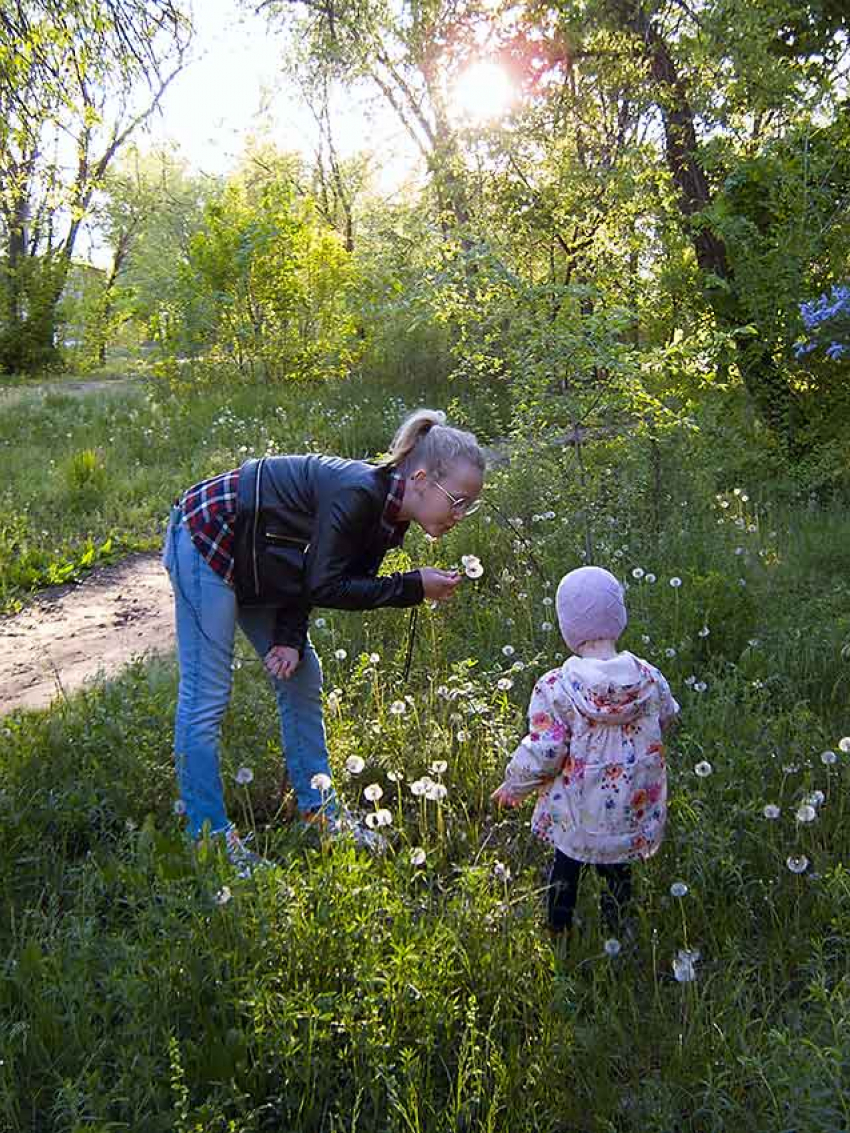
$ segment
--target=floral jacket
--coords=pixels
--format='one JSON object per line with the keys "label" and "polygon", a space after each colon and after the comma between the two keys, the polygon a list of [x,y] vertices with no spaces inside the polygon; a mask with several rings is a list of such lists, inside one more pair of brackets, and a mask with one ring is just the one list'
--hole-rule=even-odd
{"label": "floral jacket", "polygon": [[504,783],[516,798],[538,790],[539,797],[532,819],[532,830],[540,837],[577,861],[614,864],[651,856],[661,844],[666,820],[667,787],[662,732],[680,710],[661,671],[625,651],[610,660],[570,657],[563,666],[544,675],[535,685],[529,708],[529,730],[508,764]]}

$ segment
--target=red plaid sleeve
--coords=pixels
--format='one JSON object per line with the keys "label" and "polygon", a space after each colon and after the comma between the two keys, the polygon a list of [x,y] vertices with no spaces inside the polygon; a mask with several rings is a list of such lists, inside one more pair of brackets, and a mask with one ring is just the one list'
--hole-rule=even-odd
{"label": "red plaid sleeve", "polygon": [[234,566],[234,530],[238,481],[239,473],[237,469],[201,482],[187,490],[181,501],[184,518],[194,544],[210,567],[231,585]]}

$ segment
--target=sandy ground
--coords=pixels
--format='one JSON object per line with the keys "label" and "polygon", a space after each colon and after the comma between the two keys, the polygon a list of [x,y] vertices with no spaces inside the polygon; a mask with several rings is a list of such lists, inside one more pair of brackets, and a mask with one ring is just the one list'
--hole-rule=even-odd
{"label": "sandy ground", "polygon": [[80,583],[43,590],[21,613],[0,618],[0,715],[17,707],[42,708],[61,695],[68,695],[98,673],[113,676],[136,655],[170,651],[174,645],[173,606],[170,584],[157,553],[134,554],[116,565],[97,568]]}

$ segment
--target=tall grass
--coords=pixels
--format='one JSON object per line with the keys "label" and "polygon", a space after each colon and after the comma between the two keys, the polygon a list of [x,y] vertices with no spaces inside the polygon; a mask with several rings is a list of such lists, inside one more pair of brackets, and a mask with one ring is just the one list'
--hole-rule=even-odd
{"label": "tall grass", "polygon": [[[213,845],[189,852],[175,804],[169,737],[177,680],[169,663],[134,664],[123,676],[43,713],[16,713],[0,721],[0,862],[3,1026],[0,1030],[0,1116],[10,1130],[517,1131],[833,1131],[848,1127],[850,889],[846,801],[850,778],[847,695],[850,631],[846,560],[850,524],[843,512],[774,505],[761,484],[726,483],[692,440],[666,444],[660,502],[639,441],[616,440],[588,453],[586,494],[579,496],[570,452],[516,452],[510,466],[489,477],[488,491],[515,529],[485,509],[436,545],[412,531],[399,562],[453,564],[466,552],[480,555],[486,573],[438,611],[423,608],[410,680],[402,683],[408,614],[321,611],[312,631],[324,663],[331,760],[338,788],[354,809],[373,810],[363,791],[376,783],[393,818],[383,859],[312,841],[286,819],[287,788],[271,694],[246,643],[241,641],[222,758],[230,812],[276,866],[238,883]],[[563,658],[550,600],[561,573],[581,562],[589,519],[595,558],[629,583],[630,624],[622,643],[662,667],[684,707],[670,759],[670,826],[660,855],[636,870],[637,941],[614,958],[604,952],[594,877],[583,884],[578,935],[567,955],[554,954],[541,929],[546,854],[530,840],[527,811],[494,814],[487,800],[521,731],[532,680]],[[163,494],[190,470],[180,444],[183,427],[199,474],[222,467],[256,436],[281,444],[293,437],[336,451],[374,451],[402,411],[398,403],[355,412],[311,399],[269,412],[218,408],[204,427],[136,401],[135,427],[161,457]],[[678,982],[672,966],[682,948],[690,951],[694,980]],[[446,790],[413,793],[425,776]],[[796,817],[814,795],[814,822]],[[243,765],[255,773],[246,787],[234,778]],[[362,773],[345,770],[353,754],[364,760]]]}

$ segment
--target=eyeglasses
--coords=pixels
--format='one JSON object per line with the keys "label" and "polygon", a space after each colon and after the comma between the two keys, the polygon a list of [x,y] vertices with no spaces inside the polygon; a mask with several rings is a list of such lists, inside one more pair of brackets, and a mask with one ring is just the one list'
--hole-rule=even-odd
{"label": "eyeglasses", "polygon": [[481,505],[481,499],[474,499],[470,500],[464,497],[456,498],[450,493],[437,481],[431,481],[450,501],[452,511],[460,518],[464,518],[473,514],[478,510]]}

